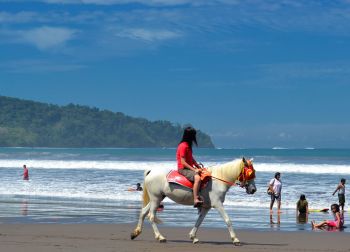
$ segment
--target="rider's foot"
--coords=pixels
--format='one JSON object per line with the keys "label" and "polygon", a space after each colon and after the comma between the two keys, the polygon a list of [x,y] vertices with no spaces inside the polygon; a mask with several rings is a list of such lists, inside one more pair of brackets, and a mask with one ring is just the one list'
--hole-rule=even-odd
{"label": "rider's foot", "polygon": [[203,201],[198,199],[198,197],[195,201],[194,199],[194,206],[195,208],[200,207],[203,203]]}

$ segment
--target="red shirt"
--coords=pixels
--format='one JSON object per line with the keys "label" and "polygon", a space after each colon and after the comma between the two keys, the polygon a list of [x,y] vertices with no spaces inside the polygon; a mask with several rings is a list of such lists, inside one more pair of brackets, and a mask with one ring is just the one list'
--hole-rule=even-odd
{"label": "red shirt", "polygon": [[183,142],[179,144],[177,149],[176,156],[177,161],[178,165],[178,169],[183,169],[184,167],[181,162],[181,157],[184,157],[185,161],[191,166],[195,165],[194,164],[194,160],[192,154],[192,150],[188,143],[187,142]]}

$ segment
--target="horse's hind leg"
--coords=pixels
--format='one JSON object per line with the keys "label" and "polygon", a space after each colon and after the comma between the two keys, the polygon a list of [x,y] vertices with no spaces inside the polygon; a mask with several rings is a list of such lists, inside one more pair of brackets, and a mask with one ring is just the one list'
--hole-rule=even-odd
{"label": "horse's hind leg", "polygon": [[200,212],[197,220],[195,224],[195,225],[189,234],[190,239],[192,240],[194,244],[199,242],[198,237],[197,239],[196,234],[197,232],[199,227],[204,219],[206,215],[210,209],[211,208],[203,208],[203,206],[200,210]]}
{"label": "horse's hind leg", "polygon": [[160,234],[160,233],[156,224],[157,220],[156,215],[156,211],[161,201],[161,200],[157,198],[152,198],[150,204],[150,214],[149,219],[151,223],[155,235],[155,239],[156,239],[160,242],[166,242],[166,238]]}
{"label": "horse's hind leg", "polygon": [[150,204],[149,202],[146,206],[141,209],[141,214],[140,212],[139,220],[137,226],[133,232],[131,234],[131,239],[135,239],[137,236],[141,234],[145,217],[146,217],[150,210]]}

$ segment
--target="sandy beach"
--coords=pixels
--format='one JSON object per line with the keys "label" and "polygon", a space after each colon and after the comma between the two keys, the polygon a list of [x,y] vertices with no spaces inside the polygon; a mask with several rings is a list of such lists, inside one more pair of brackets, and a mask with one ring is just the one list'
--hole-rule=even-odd
{"label": "sandy beach", "polygon": [[0,251],[5,252],[20,251],[30,252],[45,251],[49,252],[58,251],[116,251],[120,252],[139,251],[228,251],[234,249],[237,251],[350,251],[349,234],[336,232],[282,232],[235,230],[243,246],[235,247],[231,243],[226,229],[204,228],[198,231],[198,236],[200,243],[193,245],[188,237],[189,228],[160,227],[160,231],[167,237],[167,243],[160,243],[155,240],[150,226],[146,225],[143,233],[134,241],[130,240],[130,233],[135,225],[127,224],[2,224],[0,227]]}

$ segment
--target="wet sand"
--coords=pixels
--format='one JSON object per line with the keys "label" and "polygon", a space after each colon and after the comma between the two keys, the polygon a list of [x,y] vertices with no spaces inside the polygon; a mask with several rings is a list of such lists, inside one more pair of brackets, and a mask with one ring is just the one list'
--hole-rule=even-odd
{"label": "wet sand", "polygon": [[134,240],[130,240],[130,233],[136,225],[126,224],[0,224],[0,252],[22,251],[29,252],[45,251],[43,252],[64,251],[116,251],[120,252],[137,251],[177,251],[212,251],[218,252],[231,250],[240,251],[350,251],[349,233],[340,232],[324,232],[320,231],[310,232],[303,231],[299,232],[257,231],[251,230],[235,230],[243,246],[235,247],[231,242],[228,233],[226,229],[203,228],[198,231],[197,236],[201,242],[194,244],[188,239],[189,228],[165,227],[159,226],[161,232],[167,239],[167,243],[159,243],[154,239],[153,232],[150,226],[146,225],[142,234]]}

